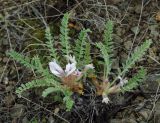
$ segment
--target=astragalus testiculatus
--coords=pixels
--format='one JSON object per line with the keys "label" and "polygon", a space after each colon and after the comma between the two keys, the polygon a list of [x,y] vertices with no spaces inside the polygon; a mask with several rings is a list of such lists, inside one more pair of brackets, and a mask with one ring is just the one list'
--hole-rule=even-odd
{"label": "astragalus testiculatus", "polygon": [[65,67],[65,70],[57,63],[55,59],[53,61],[49,62],[49,68],[51,72],[52,73],[56,76],[60,78],[63,84],[70,88],[73,91],[75,91],[79,93],[84,93],[82,92],[83,88],[83,85],[81,83],[77,82],[75,81],[77,81],[83,76],[86,71],[90,69],[94,69],[93,65],[91,64],[89,64],[85,65],[83,70],[81,72],[76,66],[77,63],[74,56],[68,55],[70,56],[66,56],[66,58],[68,62]]}

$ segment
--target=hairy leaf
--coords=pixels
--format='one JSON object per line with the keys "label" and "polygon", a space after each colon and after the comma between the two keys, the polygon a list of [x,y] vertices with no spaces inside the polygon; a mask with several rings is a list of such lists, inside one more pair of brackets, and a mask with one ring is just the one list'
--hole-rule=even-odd
{"label": "hairy leaf", "polygon": [[86,41],[87,36],[87,32],[91,32],[90,31],[89,29],[83,29],[80,33],[78,39],[76,41],[76,45],[74,49],[75,49],[75,52],[74,53],[77,60],[77,64],[78,63],[82,60],[83,60],[85,51]]}
{"label": "hairy leaf", "polygon": [[50,52],[50,56],[57,60],[58,60],[58,55],[57,57],[56,49],[54,47],[54,38],[53,38],[49,27],[47,27],[45,31],[45,36],[47,40],[46,44],[48,48],[48,49]]}
{"label": "hairy leaf", "polygon": [[66,13],[63,18],[61,22],[60,33],[61,31],[60,37],[60,41],[62,42],[60,42],[62,46],[62,50],[63,54],[68,56],[71,52],[71,47],[69,41],[70,37],[68,35],[69,31],[68,26],[69,15],[70,14]]}
{"label": "hairy leaf", "polygon": [[122,70],[121,75],[125,74],[135,63],[135,62],[139,61],[148,49],[150,46],[152,42],[151,40],[146,40],[143,44],[135,49],[135,50],[127,60],[125,64],[123,66],[123,72]]}
{"label": "hairy leaf", "polygon": [[61,91],[59,88],[51,87],[49,87],[43,91],[42,96],[45,97],[49,95],[51,93]]}
{"label": "hairy leaf", "polygon": [[131,79],[130,78],[128,82],[122,89],[123,93],[125,91],[130,91],[135,88],[142,82],[143,82],[144,78],[145,80],[146,74],[146,70],[142,68],[141,68],[136,75],[134,75]]}

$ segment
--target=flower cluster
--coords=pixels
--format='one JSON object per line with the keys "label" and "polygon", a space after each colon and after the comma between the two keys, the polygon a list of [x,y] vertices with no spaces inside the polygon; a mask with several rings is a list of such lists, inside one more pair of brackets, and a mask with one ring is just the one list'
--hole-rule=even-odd
{"label": "flower cluster", "polygon": [[60,78],[63,84],[70,88],[71,90],[82,94],[83,92],[83,85],[80,83],[75,82],[79,80],[80,80],[80,79],[86,71],[90,69],[94,69],[93,65],[91,64],[85,65],[83,70],[81,71],[78,69],[77,69],[76,65],[77,63],[74,56],[68,55],[70,56],[66,56],[66,60],[67,58],[68,63],[65,68],[65,70],[63,70],[63,68],[57,63],[55,59],[51,62],[50,61],[49,66],[51,73],[52,73],[56,76]]}
{"label": "flower cluster", "polygon": [[[87,70],[92,69],[94,69],[93,64],[91,64],[85,65],[83,70],[81,71],[76,67],[77,63],[74,56],[68,55],[70,56],[66,56],[66,58],[68,62],[65,67],[65,70],[59,65],[55,59],[51,62],[50,61],[49,66],[51,73],[52,73],[56,76],[59,77],[64,85],[69,88],[74,92],[79,92],[77,93],[83,94],[83,85],[81,83],[77,82],[83,76]],[[98,92],[98,95],[102,95],[103,99],[102,98],[102,103],[104,103],[108,104],[110,101],[108,95],[109,94],[113,93],[117,93],[120,89],[120,88],[124,86],[128,81],[126,78],[122,79],[122,77],[118,76],[119,81],[120,80],[118,84],[110,87],[110,83],[107,81],[102,82],[104,83],[98,84],[95,81]],[[107,94],[106,92],[107,90]]]}
{"label": "flower cluster", "polygon": [[120,76],[118,76],[119,81],[120,80],[118,84],[113,86],[109,88],[107,86],[109,86],[109,84],[107,84],[105,88],[108,88],[107,91],[109,93],[107,93],[104,91],[102,95],[102,99],[103,97],[102,102],[103,103],[104,103],[108,104],[110,101],[108,95],[108,94],[112,93],[116,93],[121,90],[119,89],[122,87],[127,83],[128,83],[128,81],[125,77],[124,79]]}

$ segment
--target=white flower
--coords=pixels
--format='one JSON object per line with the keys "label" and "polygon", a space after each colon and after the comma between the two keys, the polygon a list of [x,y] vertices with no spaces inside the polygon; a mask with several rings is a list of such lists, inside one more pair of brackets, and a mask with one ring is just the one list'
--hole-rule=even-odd
{"label": "white flower", "polygon": [[68,76],[73,73],[76,69],[76,64],[74,63],[70,64],[69,62],[66,66],[65,72],[67,77]]}
{"label": "white flower", "polygon": [[104,103],[108,104],[110,100],[109,100],[108,96],[105,96],[102,101],[102,103]]}
{"label": "white flower", "polygon": [[49,65],[50,71],[55,75],[59,77],[64,76],[64,72],[62,68],[60,68],[62,67],[58,65],[55,59],[54,61],[50,62]]}
{"label": "white flower", "polygon": [[70,56],[67,55],[64,57],[68,58],[66,59],[72,63],[76,63],[75,64],[77,63],[75,59],[75,56],[68,55]]}
{"label": "white flower", "polygon": [[82,72],[77,69],[76,66],[77,63],[75,59],[75,56],[67,55],[66,57],[68,61],[68,63],[65,68],[65,70],[63,70],[61,66],[58,64],[57,63],[55,59],[51,62],[49,62],[49,66],[50,70],[55,76],[60,77],[66,77],[70,75],[75,75],[73,76],[81,77],[83,73],[84,72],[85,72],[89,69],[94,69],[93,64],[91,64],[85,65],[84,71],[82,71]]}
{"label": "white flower", "polygon": [[50,71],[55,75],[59,77],[69,76],[71,74],[76,70],[76,64],[74,63],[70,64],[69,62],[66,66],[66,68],[64,71],[62,68],[59,64],[58,65],[55,59],[54,61],[50,62],[49,65]]}
{"label": "white flower", "polygon": [[85,65],[85,70],[91,69],[95,69],[94,68],[93,64],[87,64],[89,65]]}
{"label": "white flower", "polygon": [[124,79],[123,80],[121,76],[118,76],[118,78],[120,81],[118,84],[119,87],[123,87],[127,82],[128,84],[128,80],[126,78]]}

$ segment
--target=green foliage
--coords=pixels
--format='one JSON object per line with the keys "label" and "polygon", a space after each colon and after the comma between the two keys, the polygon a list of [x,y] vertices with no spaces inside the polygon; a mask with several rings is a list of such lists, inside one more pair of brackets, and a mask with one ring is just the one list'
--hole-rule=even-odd
{"label": "green foliage", "polygon": [[66,104],[67,110],[70,111],[70,110],[74,104],[74,102],[75,101],[71,100],[70,94],[69,96],[65,96],[63,99],[63,100]]}
{"label": "green foliage", "polygon": [[107,49],[104,44],[103,45],[100,41],[100,43],[97,43],[96,46],[100,49],[102,57],[104,60],[104,76],[107,80],[108,79],[108,75],[109,75],[111,70],[112,60],[110,59],[110,55],[108,54]]}
{"label": "green foliage", "polygon": [[7,54],[13,58],[15,60],[22,64],[26,67],[36,71],[36,72],[40,73],[44,76],[50,76],[50,75],[48,71],[48,70],[43,69],[42,65],[38,56],[34,56],[32,59],[26,56],[23,56],[23,55],[12,50],[13,51],[8,52]]}
{"label": "green foliage", "polygon": [[[68,103],[72,101],[72,99],[68,97],[68,90],[63,87],[60,83],[54,80],[53,76],[49,73],[48,69],[43,69],[42,65],[39,58],[38,57],[38,56],[33,57],[32,59],[26,56],[21,55],[21,54],[14,51],[11,51],[7,54],[9,55],[14,59],[16,60],[25,66],[36,71],[36,73],[40,73],[43,77],[43,79],[35,80],[32,81],[25,84],[21,84],[21,86],[16,89],[16,92],[19,97],[21,97],[22,93],[26,91],[27,90],[34,88],[41,87],[50,87],[54,90],[56,90],[61,92],[66,96],[67,94],[67,97],[71,100],[66,100],[66,107],[68,107]],[[49,93],[49,89],[43,92],[42,96],[48,95]]]}
{"label": "green foliage", "polygon": [[142,82],[143,82],[143,81],[145,78],[147,73],[145,69],[143,68],[141,68],[136,75],[135,75],[130,79],[129,80],[127,84],[123,87],[122,86],[122,91],[125,92],[126,91],[130,91],[135,88]]}
{"label": "green foliage", "polygon": [[146,40],[143,44],[135,49],[135,50],[128,59],[127,59],[125,64],[123,64],[123,70],[120,75],[122,75],[126,73],[135,63],[136,62],[140,60],[150,46],[152,42],[151,40]]}
{"label": "green foliage", "polygon": [[51,93],[60,91],[60,89],[59,88],[49,87],[43,91],[42,96],[45,97],[46,97]]}
{"label": "green foliage", "polygon": [[60,42],[62,46],[62,49],[63,55],[69,55],[71,52],[71,47],[69,41],[70,37],[68,35],[69,31],[68,26],[69,15],[70,14],[66,13],[63,18],[61,22],[60,33],[61,31],[60,37],[60,41],[62,42]]}
{"label": "green foliage", "polygon": [[29,68],[36,69],[38,68],[34,66],[35,61],[30,59],[29,57],[21,55],[20,53],[16,53],[18,52],[11,50],[13,51],[8,52],[7,54],[17,61],[24,65],[25,66]]}
{"label": "green foliage", "polygon": [[113,52],[113,43],[112,39],[113,27],[113,22],[109,20],[106,24],[105,26],[104,35],[104,44],[107,51],[110,56],[112,56]]}
{"label": "green foliage", "polygon": [[45,31],[45,36],[47,40],[46,45],[48,49],[50,52],[50,56],[55,59],[57,60],[58,58],[56,51],[57,50],[53,47],[54,45],[54,38],[53,38],[49,27],[47,27]]}
{"label": "green foliage", "polygon": [[[11,57],[17,61],[22,64],[26,67],[31,69],[35,71],[38,76],[41,75],[42,75],[42,79],[34,80],[25,84],[21,84],[21,86],[17,88],[16,92],[20,98],[21,94],[27,90],[38,87],[42,87],[47,88],[43,91],[42,96],[45,97],[52,92],[56,92],[58,91],[64,94],[64,101],[68,110],[70,110],[73,105],[73,102],[71,98],[70,97],[72,93],[68,88],[64,87],[59,82],[55,81],[53,75],[51,74],[50,73],[48,69],[44,69],[42,64],[38,56],[36,56],[32,58],[30,58],[14,51],[11,51],[7,54]],[[68,25],[69,14],[65,14],[63,19],[62,20],[60,30],[61,34],[60,35],[60,39],[62,47],[62,51],[63,55],[69,55],[71,52],[71,48],[69,43],[69,39],[70,39],[68,35],[69,32]],[[45,37],[47,40],[45,43],[50,53],[50,56],[55,59],[58,59],[58,55],[57,54],[56,49],[54,46],[54,39],[51,34],[50,28],[48,26],[45,31]],[[85,40],[84,36],[83,39],[81,40]],[[84,34],[80,35],[83,36],[83,35]],[[87,29],[86,31],[88,31]],[[86,35],[85,33],[84,35]]]}
{"label": "green foliage", "polygon": [[86,42],[87,44],[86,40],[87,36],[87,32],[92,32],[88,29],[83,29],[80,33],[78,38],[75,43],[76,43],[76,45],[74,49],[75,49],[75,50],[74,54],[77,60],[77,64],[78,63],[82,60],[83,60],[85,52]]}
{"label": "green foliage", "polygon": [[71,98],[72,92],[68,91],[70,90],[65,90],[65,88],[62,88],[64,89],[57,87],[58,88],[51,87],[49,87],[43,91],[42,96],[45,97],[49,95],[50,93],[57,92],[61,92],[62,91],[64,95],[64,96],[63,100],[66,106],[68,112],[69,111],[70,111],[74,103],[74,102]]}
{"label": "green foliage", "polygon": [[91,50],[90,52],[91,48],[91,47],[90,43],[87,42],[86,44],[84,56],[84,64],[86,65],[92,63],[92,59],[90,54]]}
{"label": "green foliage", "polygon": [[100,43],[102,42],[96,44],[96,46],[100,49],[102,57],[104,60],[104,76],[107,80],[108,79],[108,75],[110,74],[112,62],[113,50],[113,43],[112,39],[113,25],[112,21],[108,21],[106,24],[104,32],[104,43]]}
{"label": "green foliage", "polygon": [[22,93],[26,91],[27,90],[37,87],[43,87],[50,86],[53,84],[46,82],[44,81],[46,80],[41,79],[39,80],[34,80],[30,82],[28,82],[25,84],[21,84],[21,86],[16,89],[16,93],[17,93],[19,97],[21,97]]}
{"label": "green foliage", "polygon": [[[16,92],[20,98],[24,92],[30,89],[40,87],[44,88],[44,91],[42,92],[42,96],[45,97],[52,93],[58,94],[57,93],[57,92],[64,95],[63,100],[65,104],[68,111],[71,110],[71,109],[74,104],[74,102],[71,97],[74,91],[75,92],[81,92],[76,90],[78,88],[73,88],[74,86],[75,85],[82,88],[83,90],[83,86],[80,86],[80,83],[71,83],[69,79],[63,78],[63,77],[59,79],[52,75],[46,66],[45,68],[43,67],[47,64],[41,63],[41,59],[37,56],[30,58],[14,51],[11,51],[7,54],[11,57],[28,68],[35,71],[36,76],[42,79],[39,79],[33,80],[25,84],[21,84],[21,86],[17,88]],[[50,53],[51,58],[56,59],[54,60],[59,60],[58,56],[62,56],[65,55],[69,56],[73,53],[75,55],[78,66],[82,68],[81,65],[85,65],[93,63],[92,62],[91,53],[91,45],[87,40],[87,33],[91,31],[88,29],[83,29],[80,33],[75,45],[73,43],[72,48],[71,50],[69,39],[70,41],[68,25],[69,15],[69,13],[65,14],[61,22],[60,33],[60,43],[62,47],[62,54],[58,54],[56,49],[54,45],[54,38],[53,38],[49,27],[47,27],[45,33],[45,37],[47,40],[45,43]],[[113,52],[113,43],[112,38],[113,28],[113,24],[110,20],[106,24],[104,32],[104,38],[103,43],[101,42],[96,44],[97,48],[100,50],[101,56],[104,60],[103,64],[104,68],[104,79],[109,79],[109,74],[110,76],[111,71]],[[142,46],[137,47],[135,51],[131,55],[123,66],[123,70],[122,71],[119,75],[121,76],[125,74],[135,63],[137,61],[142,57],[149,47],[152,41],[148,40],[141,45]],[[146,73],[146,70],[142,69],[140,70],[139,70],[137,74],[130,79],[128,83],[124,86],[122,88],[123,91],[129,91],[138,86],[142,81],[145,77]],[[88,70],[85,70],[89,68],[83,68],[85,69],[79,72],[83,74]],[[65,83],[61,83],[58,81],[62,81],[64,79]],[[82,78],[81,76],[80,78],[76,79],[76,82]],[[68,88],[68,84],[72,86],[72,88]],[[68,76],[72,79],[74,79],[75,75],[72,77]],[[111,86],[113,85],[115,81],[109,85]],[[105,88],[101,86],[100,84],[99,88]],[[63,63],[65,63],[62,61],[57,61]],[[95,81],[96,85],[98,88],[98,85]],[[108,89],[109,89],[109,87],[105,87]],[[75,69],[78,70],[79,68]]]}

